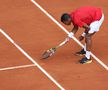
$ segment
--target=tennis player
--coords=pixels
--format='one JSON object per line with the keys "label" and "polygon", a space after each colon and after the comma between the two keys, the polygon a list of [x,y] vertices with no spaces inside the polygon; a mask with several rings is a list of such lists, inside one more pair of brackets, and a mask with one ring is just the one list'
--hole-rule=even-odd
{"label": "tennis player", "polygon": [[82,7],[74,11],[69,14],[68,13],[64,13],[61,17],[61,23],[62,21],[65,25],[69,25],[73,24],[74,27],[73,27],[71,32],[69,33],[68,37],[71,38],[73,37],[76,32],[77,32],[79,28],[83,28],[84,30],[84,31],[80,37],[79,38],[80,42],[81,41],[85,38],[85,44],[84,48],[80,51],[75,54],[82,56],[83,55],[84,55],[86,56],[79,61],[81,64],[90,63],[92,62],[91,58],[92,42],[92,37],[99,31],[100,27],[102,24],[104,20],[104,15],[101,9],[99,8],[94,7],[90,6],[84,6],[86,7]]}

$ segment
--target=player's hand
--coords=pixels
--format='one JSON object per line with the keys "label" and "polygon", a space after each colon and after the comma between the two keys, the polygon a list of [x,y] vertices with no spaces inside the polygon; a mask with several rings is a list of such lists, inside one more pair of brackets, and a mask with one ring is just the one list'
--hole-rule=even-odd
{"label": "player's hand", "polygon": [[79,39],[79,41],[82,41],[84,38],[84,36],[80,36]]}
{"label": "player's hand", "polygon": [[74,35],[74,33],[70,32],[68,35],[69,38],[72,38]]}

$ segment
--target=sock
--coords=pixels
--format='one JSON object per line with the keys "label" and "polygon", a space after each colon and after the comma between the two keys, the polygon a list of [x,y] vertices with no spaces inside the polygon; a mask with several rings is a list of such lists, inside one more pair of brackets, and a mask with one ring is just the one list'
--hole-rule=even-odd
{"label": "sock", "polygon": [[91,52],[90,51],[86,51],[86,55],[85,55],[87,59],[90,59],[90,56]]}
{"label": "sock", "polygon": [[85,43],[84,50],[85,52],[86,50],[86,45]]}

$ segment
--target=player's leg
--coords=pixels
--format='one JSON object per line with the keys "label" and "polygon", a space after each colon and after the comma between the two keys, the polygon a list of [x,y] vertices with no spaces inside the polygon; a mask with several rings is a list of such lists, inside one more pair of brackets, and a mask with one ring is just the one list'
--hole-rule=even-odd
{"label": "player's leg", "polygon": [[85,38],[86,48],[86,52],[85,50],[86,54],[85,52],[85,57],[80,60],[80,63],[84,64],[85,63],[91,63],[92,62],[91,57],[92,44],[92,39],[93,35],[97,32],[93,32],[95,33],[90,33],[86,34]]}
{"label": "player's leg", "polygon": [[95,33],[90,33],[86,34],[85,38],[86,48],[86,52],[85,57],[90,60],[92,58],[90,56],[92,48],[92,39],[93,35],[97,32],[93,32]]}

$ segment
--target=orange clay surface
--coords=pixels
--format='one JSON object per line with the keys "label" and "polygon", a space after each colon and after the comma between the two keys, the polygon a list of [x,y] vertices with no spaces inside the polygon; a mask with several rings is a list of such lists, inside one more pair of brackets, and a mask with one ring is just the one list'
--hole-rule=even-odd
{"label": "orange clay surface", "polygon": [[[80,50],[81,48],[76,42],[72,40],[66,45],[60,48],[54,56],[44,61],[40,60],[40,57],[44,50],[45,50],[59,44],[61,42],[68,36],[53,22],[44,14],[29,0],[0,0],[0,28],[2,28],[7,34],[11,36],[14,41],[20,46],[37,62],[62,86],[67,90],[108,90],[108,71],[103,68],[100,64],[93,59],[93,63],[91,64],[81,65],[76,62],[82,58],[74,55],[75,52]],[[60,17],[62,13],[66,12],[70,12],[75,9],[81,6],[87,6],[87,5],[100,7],[102,8],[105,15],[105,20],[100,30],[93,38],[93,53],[107,65],[108,65],[108,10],[108,1],[106,0],[36,0],[36,1],[55,18],[61,23],[60,21]],[[27,68],[16,69],[12,70],[0,71],[0,90],[61,90],[48,78],[36,67],[29,67]],[[28,59],[13,45],[0,33],[0,68],[3,68],[23,65],[34,64]],[[76,37],[78,37],[83,31],[81,28],[78,33],[77,32]],[[69,31],[72,29],[72,26],[65,26]]]}

